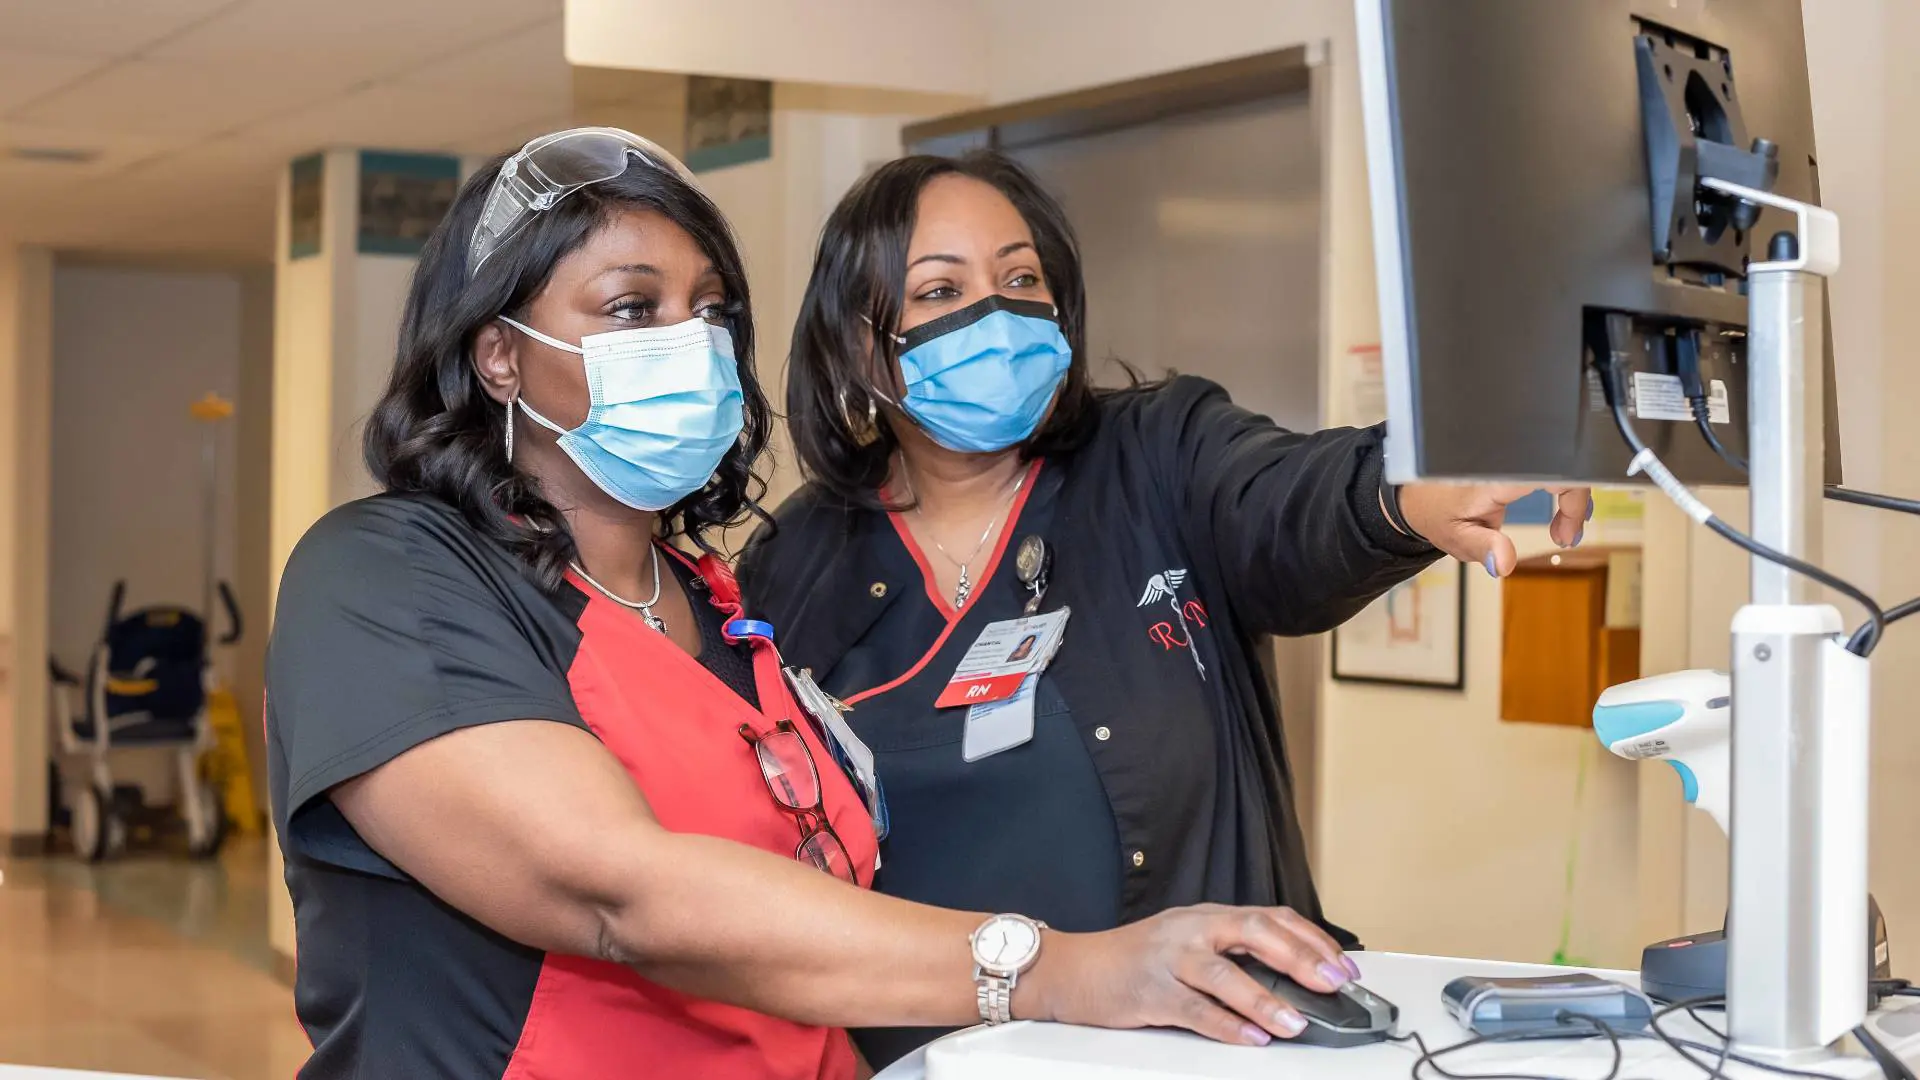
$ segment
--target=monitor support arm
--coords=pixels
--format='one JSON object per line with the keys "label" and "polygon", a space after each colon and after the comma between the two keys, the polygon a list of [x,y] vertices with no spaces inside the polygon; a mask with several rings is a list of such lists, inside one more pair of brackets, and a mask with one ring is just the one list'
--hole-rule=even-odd
{"label": "monitor support arm", "polygon": [[[1781,1061],[1816,1056],[1864,1020],[1868,974],[1860,942],[1867,938],[1869,706],[1868,662],[1844,648],[1842,619],[1811,580],[1755,557],[1751,570],[1751,602],[1736,614],[1732,628],[1732,790],[1728,992],[1729,1035],[1743,1051]],[[1727,181],[1704,178],[1700,186],[1753,209],[1771,207],[1794,215],[1796,229],[1773,236],[1766,261],[1748,267],[1751,533],[1760,543],[1810,562],[1819,562],[1823,484],[1822,280],[1839,265],[1838,220],[1827,210]]]}

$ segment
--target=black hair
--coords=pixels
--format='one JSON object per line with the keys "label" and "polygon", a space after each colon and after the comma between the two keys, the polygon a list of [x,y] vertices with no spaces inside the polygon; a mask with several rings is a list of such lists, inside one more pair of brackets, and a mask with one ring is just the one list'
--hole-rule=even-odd
{"label": "black hair", "polygon": [[1002,154],[980,151],[956,158],[917,154],[893,160],[866,176],[840,201],[825,224],[793,335],[787,386],[788,423],[804,475],[852,505],[886,510],[880,491],[898,442],[885,424],[868,425],[866,418],[876,403],[876,379],[888,396],[898,348],[891,334],[870,329],[896,327],[903,311],[908,252],[922,191],[934,179],[951,174],[971,178],[993,186],[1013,204],[1029,228],[1072,358],[1065,380],[1047,420],[1019,450],[1025,459],[1076,449],[1088,439],[1099,417],[1085,347],[1085,292],[1077,241],[1063,208],[1026,169]]}
{"label": "black hair", "polygon": [[743,261],[729,225],[717,207],[690,182],[666,170],[638,163],[614,179],[581,188],[533,220],[495,250],[469,282],[468,246],[488,193],[506,158],[505,154],[478,171],[463,185],[447,215],[427,240],[406,298],[392,378],[364,429],[363,454],[371,474],[388,492],[430,495],[455,507],[477,531],[513,550],[542,588],[556,589],[576,551],[561,511],[544,498],[533,478],[511,466],[504,449],[506,409],[487,393],[471,361],[476,335],[500,314],[518,314],[546,283],[557,265],[621,210],[652,209],[686,230],[712,261],[726,291],[725,325],[732,337],[743,394],[744,428],[709,483],[660,515],[666,535],[683,535],[710,551],[704,533],[764,514],[758,504],[766,485],[752,470],[767,444],[772,415],[755,373],[752,320]]}

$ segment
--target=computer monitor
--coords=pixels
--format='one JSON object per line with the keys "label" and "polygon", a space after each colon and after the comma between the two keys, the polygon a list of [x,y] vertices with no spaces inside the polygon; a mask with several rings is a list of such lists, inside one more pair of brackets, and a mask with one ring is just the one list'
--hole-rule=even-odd
{"label": "computer monitor", "polygon": [[[1818,184],[1800,0],[1356,0],[1388,416],[1388,469],[1391,479],[1554,480],[1624,483],[1629,459],[1590,363],[1596,347],[1607,348],[1606,313],[1632,314],[1630,397],[1640,433],[1680,479],[1699,484],[1743,484],[1745,475],[1710,446],[1697,428],[1682,376],[1697,373],[1710,425],[1730,455],[1743,459],[1746,445],[1745,261],[1765,259],[1770,238],[1793,225],[1790,216],[1695,194],[1699,177],[1711,176],[1817,204]],[[1830,333],[1824,361],[1827,480],[1839,481]]]}

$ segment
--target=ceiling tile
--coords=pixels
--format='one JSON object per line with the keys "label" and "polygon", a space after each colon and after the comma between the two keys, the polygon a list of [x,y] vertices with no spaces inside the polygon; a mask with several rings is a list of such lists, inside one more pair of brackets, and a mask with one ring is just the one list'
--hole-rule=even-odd
{"label": "ceiling tile", "polygon": [[248,0],[10,0],[0,4],[0,40],[11,49],[99,57],[122,56],[184,29],[222,9],[241,6]]}
{"label": "ceiling tile", "polygon": [[254,64],[226,63],[216,65],[136,60],[120,63],[18,111],[15,116],[28,123],[83,131],[154,134],[190,138],[209,136],[343,91],[352,80],[323,70],[288,70]]}
{"label": "ceiling tile", "polygon": [[28,51],[0,48],[0,114],[49,92],[107,63],[105,59],[41,51]]}
{"label": "ceiling tile", "polygon": [[87,161],[63,162],[21,160],[0,156],[0,173],[57,177],[61,185],[119,172],[135,163],[162,155],[179,146],[180,141],[152,136],[85,132],[0,122],[0,148],[29,148],[81,152],[88,155]]}
{"label": "ceiling tile", "polygon": [[270,258],[278,187],[290,158],[335,145],[430,150],[476,155],[514,147],[536,134],[566,126],[573,107],[571,71],[564,60],[560,0],[208,0],[0,0],[0,145],[97,150],[95,161],[62,165],[0,159],[0,235],[71,249]]}
{"label": "ceiling tile", "polygon": [[395,79],[403,85],[417,85],[495,94],[505,91],[539,96],[549,101],[570,102],[572,91],[572,68],[564,57],[564,21],[557,18],[469,49],[460,50],[421,65]]}
{"label": "ceiling tile", "polygon": [[[411,65],[460,52],[505,37],[510,39],[524,28],[561,17],[559,3],[546,0],[402,0],[253,0],[164,43],[150,54],[157,59],[202,62],[251,61],[299,68],[326,67],[343,73],[349,82],[404,74]],[[565,63],[558,41],[552,45],[551,57]]]}
{"label": "ceiling tile", "polygon": [[353,146],[407,150],[442,150],[462,144],[464,140],[524,121],[532,121],[566,111],[567,104],[504,91],[484,94],[437,88],[382,83],[240,131],[240,137],[279,145],[308,147]]}

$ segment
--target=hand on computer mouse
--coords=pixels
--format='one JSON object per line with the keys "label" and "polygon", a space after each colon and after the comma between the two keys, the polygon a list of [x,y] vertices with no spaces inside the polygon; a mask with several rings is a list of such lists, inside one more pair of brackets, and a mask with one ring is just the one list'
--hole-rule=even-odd
{"label": "hand on computer mouse", "polygon": [[1316,992],[1334,992],[1357,976],[1357,969],[1324,930],[1289,909],[1203,905],[1171,910],[1115,930],[1094,934],[1068,934],[1050,931],[1037,965],[1020,979],[1013,1001],[1014,1016],[1114,1028],[1179,1027],[1228,1043],[1263,1046],[1273,1038],[1292,1038],[1307,1022],[1228,958],[1235,955],[1250,955]]}

